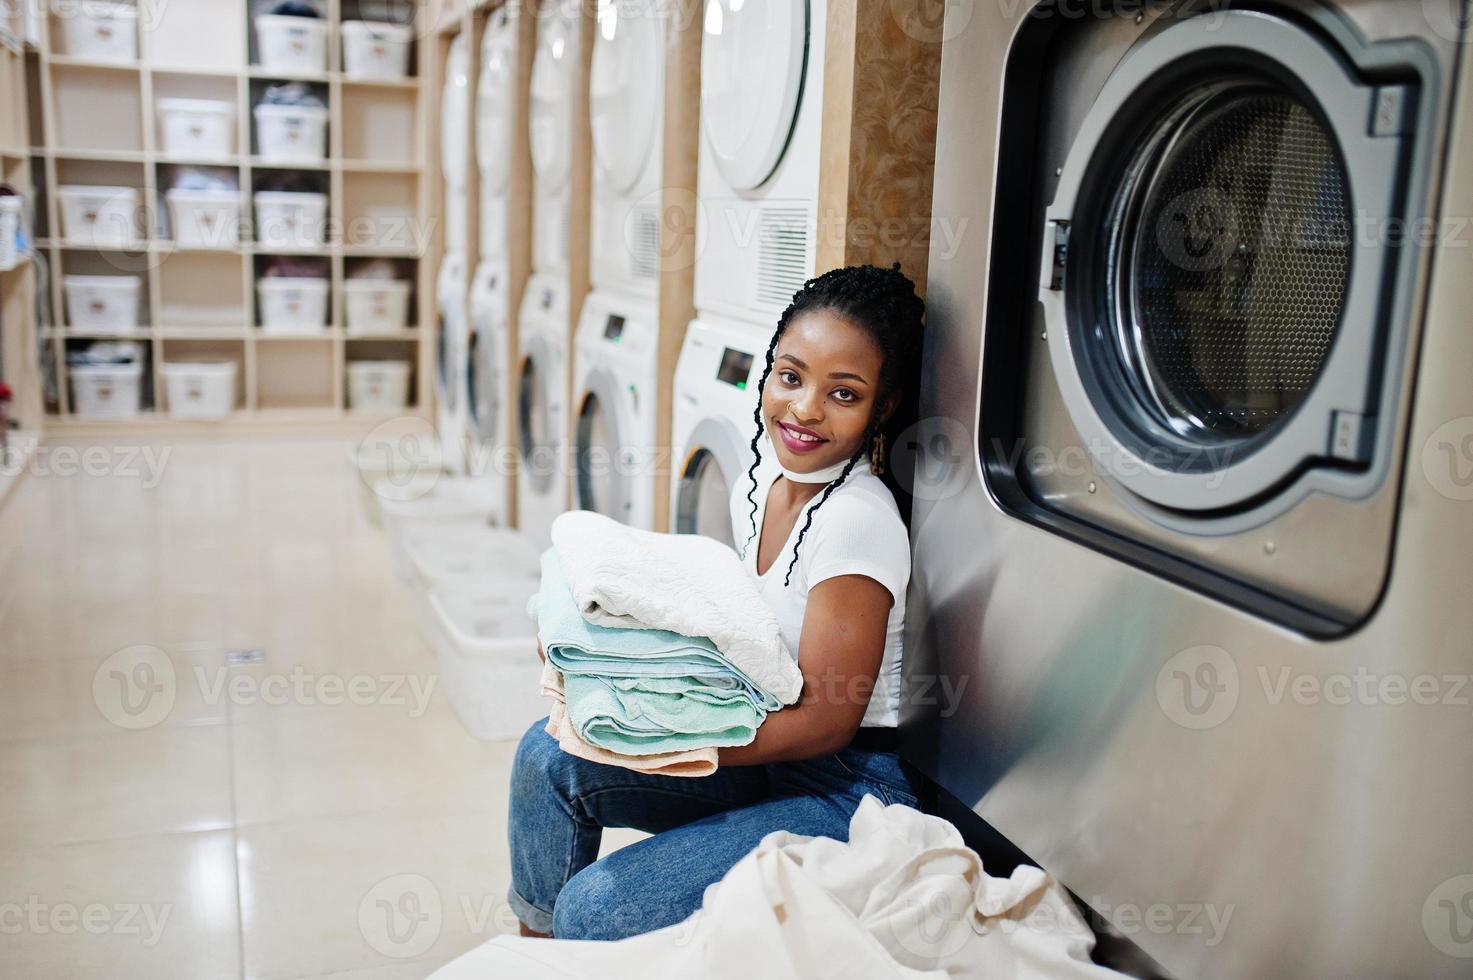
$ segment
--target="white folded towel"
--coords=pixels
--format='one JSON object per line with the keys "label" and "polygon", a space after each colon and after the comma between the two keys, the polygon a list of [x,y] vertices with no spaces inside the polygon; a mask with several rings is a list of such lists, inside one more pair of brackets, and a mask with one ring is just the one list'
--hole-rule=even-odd
{"label": "white folded towel", "polygon": [[551,525],[552,543],[581,614],[588,622],[605,627],[662,629],[693,637],[705,637],[754,683],[787,705],[797,701],[804,681],[793,656],[784,645],[777,619],[732,548],[704,535],[659,533],[632,528],[593,511],[577,510],[560,514]]}

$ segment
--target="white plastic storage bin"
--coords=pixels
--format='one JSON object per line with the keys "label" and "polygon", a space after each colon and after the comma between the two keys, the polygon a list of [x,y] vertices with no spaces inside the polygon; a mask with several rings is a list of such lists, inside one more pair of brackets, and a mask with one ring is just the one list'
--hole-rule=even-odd
{"label": "white plastic storage bin", "polygon": [[294,73],[321,73],[327,69],[327,22],[322,19],[268,14],[255,17],[259,61],[262,67],[271,71]]}
{"label": "white plastic storage bin", "polygon": [[138,22],[138,9],[131,3],[90,0],[86,2],[65,4],[65,9],[58,8],[54,11],[61,26],[67,54],[76,58],[110,62],[128,62],[138,60],[137,26]]}
{"label": "white plastic storage bin", "polygon": [[63,281],[68,313],[68,324],[71,329],[98,330],[129,332],[138,328],[141,288],[141,278],[132,276],[65,275]]}
{"label": "white plastic storage bin", "polygon": [[73,392],[73,412],[77,417],[85,419],[123,419],[136,417],[140,413],[143,364],[135,362],[111,365],[80,365],[69,367]]}
{"label": "white plastic storage bin", "polygon": [[259,154],[263,161],[273,163],[308,163],[319,162],[325,158],[328,111],[323,107],[261,104],[253,109]]}
{"label": "white plastic storage bin", "polygon": [[375,279],[346,280],[343,285],[345,299],[347,332],[353,335],[368,335],[397,333],[407,327],[411,284],[401,280]]}
{"label": "white plastic storage bin", "polygon": [[348,450],[350,463],[359,477],[360,497],[368,523],[375,528],[382,528],[383,524],[380,508],[380,492],[388,493],[392,489],[392,499],[413,499],[423,492],[429,492],[443,475],[439,462],[437,442],[421,438],[416,432],[402,436],[377,435],[366,439]]}
{"label": "white plastic storage bin", "polygon": [[401,411],[407,405],[410,370],[410,364],[406,361],[384,360],[360,360],[351,362],[347,365],[349,405],[352,410],[360,412],[381,412],[385,413]]}
{"label": "white plastic storage bin", "polygon": [[158,99],[158,110],[162,151],[167,154],[198,158],[227,157],[234,153],[236,142],[236,109],[234,103],[225,101],[179,98]]}
{"label": "white plastic storage bin", "polygon": [[536,654],[536,626],[524,611],[526,596],[502,594],[493,584],[431,593],[428,603],[432,611],[429,641],[439,660],[444,690],[459,719],[473,736],[485,740],[517,739],[534,722],[548,713],[548,701],[539,688],[543,665]]}
{"label": "white plastic storage bin", "polygon": [[342,23],[341,28],[345,74],[357,78],[402,78],[408,74],[413,31],[410,27],[394,23],[349,20]]}
{"label": "white plastic storage bin", "polygon": [[497,528],[482,523],[473,525],[446,525],[418,528],[405,534],[403,545],[411,574],[409,580],[430,591],[456,585],[484,585],[503,581],[517,588],[528,582],[532,583],[528,595],[535,590],[541,574],[540,556],[527,535],[513,529]]}
{"label": "white plastic storage bin", "polygon": [[18,240],[20,232],[23,200],[20,196],[0,196],[0,271],[10,270],[18,264],[20,256],[19,244]]}
{"label": "white plastic storage bin", "polygon": [[175,245],[189,248],[232,248],[240,243],[241,198],[239,190],[197,190],[176,188],[164,192],[169,209]]}
{"label": "white plastic storage bin", "polygon": [[327,198],[325,194],[310,192],[260,191],[254,195],[257,241],[264,247],[276,249],[313,249],[323,245],[326,238]]}
{"label": "white plastic storage bin", "polygon": [[329,283],[327,279],[311,277],[268,277],[257,280],[257,286],[262,330],[266,333],[313,333],[322,331],[327,325]]}
{"label": "white plastic storage bin", "polygon": [[181,419],[221,419],[228,416],[235,406],[236,366],[234,361],[217,362],[193,362],[163,363],[161,368],[165,381],[169,416]]}
{"label": "white plastic storage bin", "polygon": [[63,238],[68,242],[104,247],[121,247],[139,244],[139,192],[137,188],[116,186],[62,185],[56,189],[60,206]]}

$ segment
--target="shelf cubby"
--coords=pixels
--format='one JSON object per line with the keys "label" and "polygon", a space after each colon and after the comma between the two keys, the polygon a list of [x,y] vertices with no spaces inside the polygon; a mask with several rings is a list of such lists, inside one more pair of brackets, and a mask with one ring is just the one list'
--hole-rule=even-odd
{"label": "shelf cubby", "polygon": [[245,311],[250,309],[242,258],[238,255],[201,252],[185,252],[162,256],[156,269],[160,299],[157,321],[162,330],[200,330],[243,331],[247,323]]}
{"label": "shelf cubby", "polygon": [[48,145],[60,154],[69,151],[86,151],[140,153],[145,149],[142,128],[143,100],[140,77],[136,71],[120,71],[113,68],[64,64],[53,61],[50,66],[54,135]]}
{"label": "shelf cubby", "polygon": [[335,409],[339,407],[335,368],[335,340],[331,337],[273,337],[257,337],[254,344],[257,362],[256,403],[260,409]]}

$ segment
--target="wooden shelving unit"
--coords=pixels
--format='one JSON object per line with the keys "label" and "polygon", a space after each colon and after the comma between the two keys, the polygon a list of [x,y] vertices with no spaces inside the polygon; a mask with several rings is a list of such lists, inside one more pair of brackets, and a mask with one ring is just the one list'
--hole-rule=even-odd
{"label": "wooden shelving unit", "polygon": [[[20,426],[7,432],[5,453],[0,454],[0,502],[24,474],[28,457],[40,440],[43,423],[43,397],[38,363],[39,345],[35,317],[38,272],[33,262],[24,254],[12,270],[0,271],[0,378],[14,391],[8,414]],[[26,55],[19,37],[19,24],[7,18],[10,14],[18,17],[18,7],[0,11],[0,183],[8,184],[26,196],[32,187]]]}
{"label": "wooden shelving unit", "polygon": [[[63,426],[93,425],[72,414],[66,363],[67,350],[100,338],[128,337],[145,345],[153,382],[145,386],[144,412],[164,421],[162,365],[166,359],[232,359],[238,364],[236,422],[348,418],[346,368],[349,360],[406,357],[414,364],[410,412],[429,412],[432,397],[431,362],[434,269],[427,249],[432,224],[426,175],[430,109],[422,82],[426,60],[426,25],[417,23],[411,78],[386,80],[351,79],[341,71],[340,22],[357,17],[357,0],[325,0],[330,71],[292,75],[257,66],[252,0],[191,0],[177,4],[154,5],[139,31],[139,62],[119,65],[75,57],[58,48],[62,33],[54,15],[30,68],[40,90],[33,99],[26,161],[35,164],[45,202],[37,210],[37,241],[53,272],[49,295],[54,322],[41,336],[51,347],[57,375],[47,416]],[[165,194],[174,167],[199,166],[234,175],[240,189],[242,240],[213,248],[182,248],[161,233],[167,226]],[[252,110],[267,85],[283,81],[308,81],[328,105],[328,156],[316,164],[272,163],[259,157]],[[331,282],[328,329],[308,335],[267,335],[260,330],[255,283],[268,259],[278,256],[319,258]],[[132,186],[140,190],[145,235],[135,248],[105,248],[62,240],[57,187],[69,184]],[[270,248],[252,238],[253,192],[274,175],[296,175],[328,196],[328,244],[314,248]],[[374,258],[392,259],[413,284],[409,329],[385,336],[359,337],[346,334],[343,284],[356,264]],[[236,104],[236,153],[198,160],[161,151],[157,104],[163,98],[212,99]],[[71,330],[62,284],[66,274],[142,275],[141,323],[131,335]]]}

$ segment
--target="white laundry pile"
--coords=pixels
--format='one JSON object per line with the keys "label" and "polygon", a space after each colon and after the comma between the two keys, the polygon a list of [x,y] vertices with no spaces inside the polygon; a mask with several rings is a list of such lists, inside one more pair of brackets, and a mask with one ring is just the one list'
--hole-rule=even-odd
{"label": "white laundry pile", "polygon": [[867,980],[871,978],[910,978],[914,980],[1060,980],[1100,980],[1121,976],[1089,961],[1094,937],[1062,887],[1038,868],[1022,866],[1006,879],[990,877],[952,824],[903,805],[886,805],[867,795],[852,817],[848,842],[774,831],[704,893],[702,907],[680,924],[612,943],[501,936],[441,968],[429,980],[593,978],[743,980],[756,976],[778,980]]}
{"label": "white laundry pile", "polygon": [[711,538],[638,531],[591,511],[560,514],[552,526],[553,546],[542,555],[542,586],[528,604],[547,658],[541,687],[553,700],[546,729],[569,754],[646,772],[684,776],[705,776],[717,768],[718,747],[749,744],[767,713],[798,699],[803,677],[782,639],[775,617],[732,550]]}
{"label": "white laundry pile", "polygon": [[795,660],[782,641],[779,623],[733,549],[705,535],[663,533],[631,528],[595,511],[577,510],[561,514],[551,524],[551,538],[570,588],[584,618],[591,624],[615,628],[658,629],[709,640],[739,669],[784,704],[796,702],[804,682]]}

